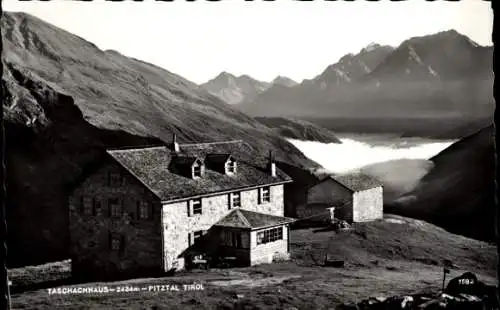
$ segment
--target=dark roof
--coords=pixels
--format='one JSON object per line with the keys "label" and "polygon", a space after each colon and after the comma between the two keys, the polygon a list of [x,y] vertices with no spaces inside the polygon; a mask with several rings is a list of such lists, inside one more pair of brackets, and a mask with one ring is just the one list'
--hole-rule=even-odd
{"label": "dark roof", "polygon": [[199,161],[203,162],[202,160],[196,157],[192,156],[173,156],[172,159],[172,163],[179,165],[181,165],[192,166],[195,162],[197,160],[201,160]]}
{"label": "dark roof", "polygon": [[227,154],[221,153],[223,154],[219,154],[209,153],[211,154],[207,154],[205,158],[206,163],[223,164],[227,162],[230,157],[231,159],[231,155],[226,153]]}
{"label": "dark roof", "polygon": [[203,177],[196,179],[192,179],[175,172],[171,165],[172,158],[176,156],[185,156],[189,158],[199,158],[203,160],[208,153],[217,153],[217,144],[197,145],[181,145],[179,153],[175,153],[165,146],[148,148],[134,149],[108,150],[107,153],[146,186],[163,201],[187,198],[194,196],[200,196],[220,192],[278,183],[291,182],[291,178],[277,168],[276,177],[272,177],[263,165],[244,162],[238,162],[238,172],[232,176],[212,170],[206,170]]}
{"label": "dark roof", "polygon": [[342,185],[353,191],[360,191],[382,186],[382,184],[377,180],[369,176],[359,173],[351,174],[333,176],[328,176]]}
{"label": "dark roof", "polygon": [[218,226],[236,228],[254,229],[275,226],[290,223],[295,221],[295,219],[284,217],[277,216],[255,212],[238,208],[233,210],[228,214],[216,223],[214,226]]}

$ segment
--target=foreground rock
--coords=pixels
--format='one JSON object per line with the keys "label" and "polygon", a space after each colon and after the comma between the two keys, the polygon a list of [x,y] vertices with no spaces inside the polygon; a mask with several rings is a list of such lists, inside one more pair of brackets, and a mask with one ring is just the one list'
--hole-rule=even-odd
{"label": "foreground rock", "polygon": [[389,298],[383,297],[372,297],[355,304],[343,304],[337,309],[348,310],[352,309],[367,310],[375,310],[382,309],[386,310],[399,309],[456,309],[473,310],[478,309],[482,310],[489,309],[498,309],[499,305],[496,295],[496,287],[486,285],[478,280],[476,276],[469,272],[451,280],[443,293],[432,293],[418,294],[403,296],[394,296]]}

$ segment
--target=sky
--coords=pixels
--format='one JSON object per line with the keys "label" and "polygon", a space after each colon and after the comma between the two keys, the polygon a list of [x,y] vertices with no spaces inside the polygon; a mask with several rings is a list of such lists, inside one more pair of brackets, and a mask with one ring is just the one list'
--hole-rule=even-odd
{"label": "sky", "polygon": [[299,82],[317,76],[329,65],[336,62],[346,53],[356,53],[372,42],[396,47],[407,38],[435,33],[445,30],[454,29],[482,45],[492,45],[491,36],[493,15],[490,2],[482,0],[463,0],[458,2],[413,0],[394,2],[383,0],[379,2],[357,1],[353,2],[316,0],[311,2],[302,2],[294,0],[278,0],[271,2],[260,0],[249,2],[242,0],[222,0],[215,2],[200,0],[193,2],[178,0],[167,2],[148,0],[141,2],[112,2],[101,0],[86,2],[62,0],[43,1],[32,1],[4,0],[2,4],[5,11],[24,11],[88,40],[104,50],[113,49],[125,55],[155,64],[199,84],[207,81],[224,71],[239,75],[246,74],[263,81],[270,81],[279,75],[286,76]]}

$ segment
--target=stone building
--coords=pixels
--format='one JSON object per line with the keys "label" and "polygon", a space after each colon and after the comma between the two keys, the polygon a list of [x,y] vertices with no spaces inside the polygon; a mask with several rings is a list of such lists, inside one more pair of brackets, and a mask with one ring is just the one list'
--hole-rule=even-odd
{"label": "stone building", "polygon": [[241,265],[251,265],[271,261],[277,257],[286,257],[289,251],[289,225],[294,219],[284,217],[284,184],[293,181],[276,166],[271,155],[264,165],[239,160],[229,149],[238,150],[240,142],[193,144],[179,145],[175,139],[171,146],[108,150],[102,163],[94,168],[74,189],[69,198],[69,210],[72,269],[75,276],[94,274],[113,276],[119,274],[141,274],[183,269],[187,267],[192,258],[201,255],[212,257],[232,256]]}
{"label": "stone building", "polygon": [[297,217],[303,219],[307,218],[311,221],[329,222],[332,217],[350,222],[364,222],[371,221],[383,218],[383,187],[378,181],[366,175],[356,173],[338,176],[328,176],[307,190],[307,203],[297,207]]}

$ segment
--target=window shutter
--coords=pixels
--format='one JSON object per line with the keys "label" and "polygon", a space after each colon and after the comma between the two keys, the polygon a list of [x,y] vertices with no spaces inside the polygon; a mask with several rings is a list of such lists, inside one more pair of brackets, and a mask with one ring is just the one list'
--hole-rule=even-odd
{"label": "window shutter", "polygon": [[232,207],[232,196],[230,192],[228,195],[228,209],[229,211]]}
{"label": "window shutter", "polygon": [[188,233],[188,246],[190,247],[192,244],[193,238],[192,233]]}
{"label": "window shutter", "polygon": [[192,203],[193,202],[189,201],[187,203],[187,214],[189,218],[192,214]]}
{"label": "window shutter", "polygon": [[258,198],[258,204],[262,204],[262,192],[263,194],[262,188],[258,188],[257,192]]}

